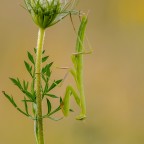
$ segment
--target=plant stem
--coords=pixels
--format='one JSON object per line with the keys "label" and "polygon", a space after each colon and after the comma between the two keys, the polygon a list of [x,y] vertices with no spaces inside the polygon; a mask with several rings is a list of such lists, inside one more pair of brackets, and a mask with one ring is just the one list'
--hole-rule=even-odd
{"label": "plant stem", "polygon": [[45,30],[41,28],[39,30],[37,44],[37,48],[36,63],[35,71],[36,73],[36,82],[35,80],[36,84],[35,86],[36,94],[36,102],[37,108],[36,112],[37,118],[36,123],[38,124],[36,124],[38,144],[44,144],[43,126],[42,111],[42,102],[41,87],[41,70],[42,58],[43,44],[44,42]]}

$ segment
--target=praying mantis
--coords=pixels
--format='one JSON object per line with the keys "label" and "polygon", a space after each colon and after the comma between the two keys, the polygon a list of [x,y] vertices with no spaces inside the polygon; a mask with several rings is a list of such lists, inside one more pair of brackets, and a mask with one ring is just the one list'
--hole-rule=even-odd
{"label": "praying mantis", "polygon": [[64,115],[64,116],[68,116],[70,109],[70,97],[73,96],[77,104],[80,108],[81,110],[80,114],[75,118],[78,120],[82,120],[86,118],[86,106],[84,90],[83,70],[83,54],[86,54],[85,50],[84,52],[84,47],[83,45],[85,36],[85,32],[87,24],[88,18],[87,20],[87,16],[83,15],[81,21],[80,26],[78,32],[76,44],[75,54],[74,52],[71,58],[74,66],[74,67],[69,70],[69,71],[72,75],[76,83],[77,91],[77,93],[71,85],[68,85],[66,89],[65,95],[62,101],[61,106],[62,111]]}

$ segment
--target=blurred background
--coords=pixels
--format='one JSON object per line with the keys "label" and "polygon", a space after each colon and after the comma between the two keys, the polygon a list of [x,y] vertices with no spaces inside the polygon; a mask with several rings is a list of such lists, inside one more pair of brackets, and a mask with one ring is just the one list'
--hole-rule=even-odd
{"label": "blurred background", "polygon": [[[76,121],[75,118],[79,111],[72,98],[71,106],[75,111],[75,113],[71,113],[69,117],[58,122],[54,122],[48,119],[44,123],[45,138],[46,144],[102,144],[144,144],[144,60],[144,0],[88,0],[86,1],[80,0],[78,8],[86,12],[89,10],[89,21],[87,29],[87,35],[94,51],[92,55],[85,55],[85,73],[84,77],[85,81],[85,92],[87,103],[87,119],[84,121]],[[38,29],[33,23],[29,14],[20,5],[23,1],[16,0],[12,1],[1,1],[0,8],[0,91],[4,90],[13,95],[16,101],[21,106],[22,104],[20,100],[24,97],[15,86],[10,81],[7,77],[19,77],[23,79],[29,80],[30,78],[24,67],[23,61],[27,58],[26,52],[28,51],[33,52],[33,49],[36,45],[37,33]],[[74,33],[69,17],[67,18],[51,28],[47,29],[45,43],[46,54],[50,56],[50,61],[55,61],[53,72],[54,70],[53,79],[63,77],[67,71],[64,70],[56,69],[57,66],[72,66],[70,58],[72,52],[74,51],[76,35]],[[0,93],[0,144],[35,144],[33,133],[33,121],[25,117],[15,110],[5,97]],[[65,86],[68,84],[74,84],[73,79],[69,76],[65,81],[63,86],[55,91],[56,94],[63,96],[65,91]],[[78,26],[78,18],[74,18],[75,25]],[[58,116],[61,116],[61,112]]]}

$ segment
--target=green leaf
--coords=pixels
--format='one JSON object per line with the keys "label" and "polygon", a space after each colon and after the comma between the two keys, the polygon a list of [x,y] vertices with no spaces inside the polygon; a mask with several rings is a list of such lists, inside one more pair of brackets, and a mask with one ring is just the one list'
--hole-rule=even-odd
{"label": "green leaf", "polygon": [[51,65],[52,67],[53,62],[50,63],[46,65],[46,66],[42,68],[42,73],[45,74],[45,72],[48,78],[49,78],[51,74],[50,69]]}
{"label": "green leaf", "polygon": [[[37,50],[35,47],[34,49],[35,55],[37,51]],[[45,50],[43,50],[42,53],[43,55],[45,52]]]}
{"label": "green leaf", "polygon": [[37,50],[35,47],[34,49],[35,55],[37,51]]}
{"label": "green leaf", "polygon": [[24,90],[27,90],[28,88],[29,82],[26,82],[24,79],[23,81],[23,86]]}
{"label": "green leaf", "polygon": [[23,89],[20,82],[18,78],[17,79],[11,78],[10,79],[19,89]]}
{"label": "green leaf", "polygon": [[46,71],[46,75],[49,79],[51,75],[51,71],[50,68],[53,63],[50,63],[47,67]]}
{"label": "green leaf", "polygon": [[28,117],[31,115],[27,114],[19,108],[17,106],[17,110],[23,114]]}
{"label": "green leaf", "polygon": [[59,97],[52,94],[44,94],[44,95],[54,98],[59,98]]}
{"label": "green leaf", "polygon": [[48,92],[48,83],[46,83],[45,86],[44,90],[44,94]]}
{"label": "green leaf", "polygon": [[18,107],[17,106],[12,96],[10,96],[3,91],[2,92],[5,96],[12,104],[14,107]]}
{"label": "green leaf", "polygon": [[32,66],[31,66],[25,61],[24,60],[25,66],[30,75],[32,76]]}
{"label": "green leaf", "polygon": [[29,92],[24,90],[23,92],[28,98],[34,102],[36,102],[35,97]]}
{"label": "green leaf", "polygon": [[35,64],[34,58],[33,57],[31,53],[29,52],[27,52],[29,60],[34,64]]}
{"label": "green leaf", "polygon": [[47,105],[48,111],[47,116],[51,111],[51,104],[49,100],[50,99],[46,99],[47,101]]}
{"label": "green leaf", "polygon": [[52,90],[54,88],[60,83],[61,83],[62,79],[56,81],[54,81],[52,85],[50,87],[48,91]]}
{"label": "green leaf", "polygon": [[60,97],[60,104],[64,103],[63,102],[62,97]]}
{"label": "green leaf", "polygon": [[42,78],[46,84],[47,80],[43,74],[42,73]]}
{"label": "green leaf", "polygon": [[42,58],[42,62],[45,62],[47,60],[49,56],[46,56]]}
{"label": "green leaf", "polygon": [[42,54],[46,53],[45,52],[45,50],[43,50]]}
{"label": "green leaf", "polygon": [[27,116],[30,116],[24,112],[19,108],[17,106],[13,98],[13,97],[10,96],[3,91],[3,93],[5,96],[12,104],[18,111]]}
{"label": "green leaf", "polygon": [[28,111],[28,107],[27,102],[25,97],[24,96],[24,100],[25,110],[27,114],[29,114]]}
{"label": "green leaf", "polygon": [[26,101],[27,102],[33,102],[33,100],[29,100],[25,99],[27,100],[22,100],[22,102]]}
{"label": "green leaf", "polygon": [[60,109],[61,111],[61,107],[60,106],[58,107],[53,111],[48,115],[50,116],[59,111]]}

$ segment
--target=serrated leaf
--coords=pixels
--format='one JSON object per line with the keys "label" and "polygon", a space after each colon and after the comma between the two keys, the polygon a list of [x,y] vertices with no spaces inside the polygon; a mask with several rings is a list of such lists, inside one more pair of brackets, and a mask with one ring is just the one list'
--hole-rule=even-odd
{"label": "serrated leaf", "polygon": [[32,76],[32,66],[31,66],[25,61],[24,60],[25,66],[30,75]]}
{"label": "serrated leaf", "polygon": [[27,52],[28,57],[30,61],[34,64],[35,64],[34,58],[33,57],[31,53],[29,52]]}
{"label": "serrated leaf", "polygon": [[54,98],[60,98],[58,96],[51,94],[44,94],[44,95]]}
{"label": "serrated leaf", "polygon": [[52,85],[50,87],[48,91],[49,91],[55,88],[62,80],[61,78],[60,80],[54,81]]}
{"label": "serrated leaf", "polygon": [[48,111],[47,116],[51,111],[51,104],[49,100],[50,99],[46,99],[47,101],[47,105]]}
{"label": "serrated leaf", "polygon": [[42,62],[45,62],[47,60],[49,56],[46,56],[42,58]]}

